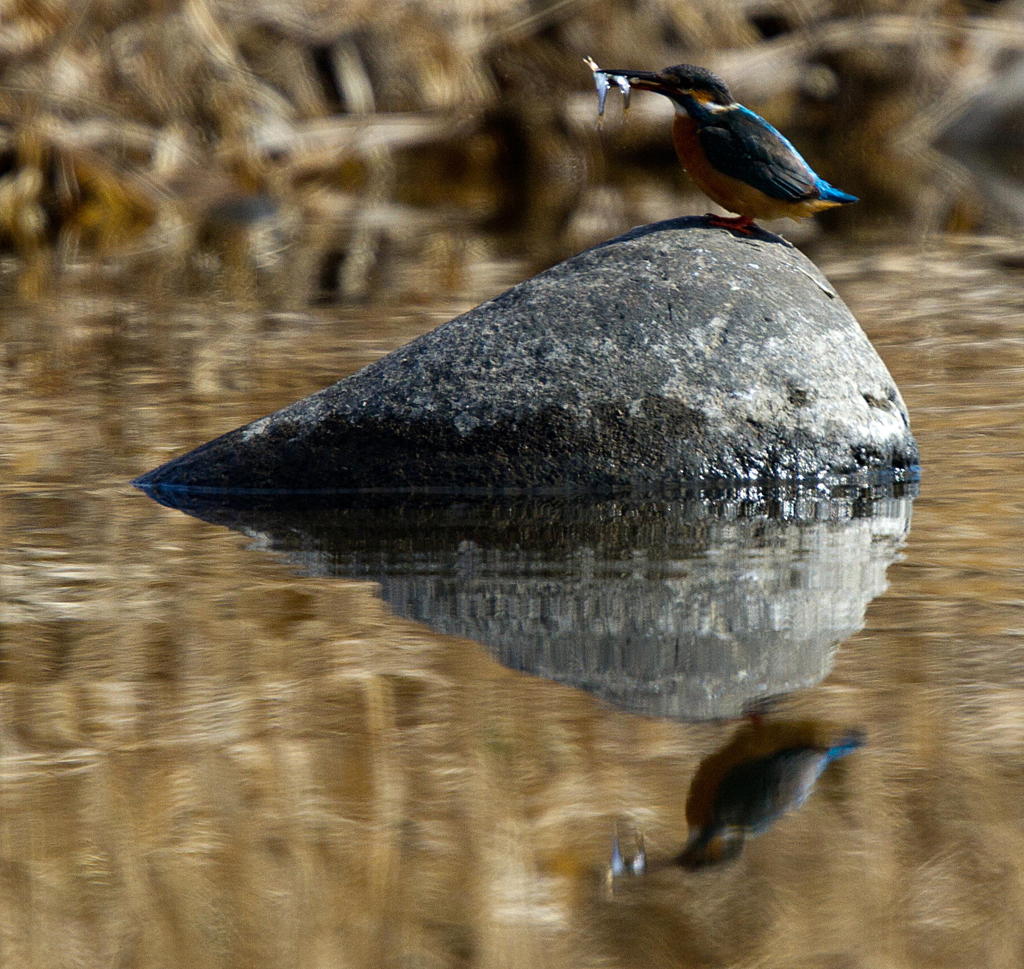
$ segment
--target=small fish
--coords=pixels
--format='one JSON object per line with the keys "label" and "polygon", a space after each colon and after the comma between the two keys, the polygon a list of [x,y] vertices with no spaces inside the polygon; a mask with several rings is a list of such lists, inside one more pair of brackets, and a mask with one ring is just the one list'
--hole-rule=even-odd
{"label": "small fish", "polygon": [[[607,95],[610,86],[609,75],[602,71],[594,60],[589,56],[584,58],[584,62],[593,72],[595,85],[598,96],[598,116],[603,117]],[[622,93],[624,101],[624,110],[629,110],[631,87],[628,78],[621,76],[612,76],[611,80],[613,80]]]}

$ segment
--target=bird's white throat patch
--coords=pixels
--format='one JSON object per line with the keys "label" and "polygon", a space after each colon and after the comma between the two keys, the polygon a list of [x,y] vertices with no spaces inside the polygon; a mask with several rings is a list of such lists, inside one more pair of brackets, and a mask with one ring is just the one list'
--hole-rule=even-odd
{"label": "bird's white throat patch", "polygon": [[[701,106],[710,113],[721,113],[737,109],[741,106],[736,102],[724,105],[709,101],[702,101]],[[689,112],[685,106],[673,100],[674,109],[676,114],[680,115],[689,116]]]}

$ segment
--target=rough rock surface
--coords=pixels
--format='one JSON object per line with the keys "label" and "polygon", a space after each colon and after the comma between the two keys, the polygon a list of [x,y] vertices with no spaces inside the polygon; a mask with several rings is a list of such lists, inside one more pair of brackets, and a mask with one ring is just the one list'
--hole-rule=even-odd
{"label": "rough rock surface", "polygon": [[565,261],[400,348],[351,377],[177,458],[138,479],[140,487],[181,486],[268,490],[575,489],[662,485],[709,477],[742,480],[840,474],[914,466],[919,458],[900,393],[861,328],[814,265],[781,238],[763,232],[747,239],[692,217],[644,226]]}

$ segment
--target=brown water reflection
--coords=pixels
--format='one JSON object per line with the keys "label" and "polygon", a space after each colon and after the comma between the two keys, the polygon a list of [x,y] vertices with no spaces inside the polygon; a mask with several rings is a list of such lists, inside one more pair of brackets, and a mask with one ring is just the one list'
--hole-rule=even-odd
{"label": "brown water reflection", "polygon": [[924,478],[907,547],[888,573],[889,590],[868,607],[866,628],[841,646],[827,680],[782,699],[767,717],[865,729],[867,746],[828,770],[805,806],[750,843],[737,861],[697,873],[661,868],[607,893],[603,878],[614,823],[643,831],[652,860],[668,858],[686,839],[686,792],[700,764],[730,741],[735,723],[684,724],[623,713],[573,689],[502,668],[475,642],[446,637],[389,614],[370,583],[307,578],[226,530],[157,506],[122,483],[169,455],[322,385],[453,312],[274,315],[204,302],[146,307],[134,299],[92,296],[34,311],[4,310],[0,644],[0,946],[6,966],[530,966],[1019,966],[1024,948],[1024,513],[1024,313],[1019,272],[1001,266],[1007,243],[985,240],[904,251],[818,254],[823,265],[873,338],[901,386],[924,454]]}

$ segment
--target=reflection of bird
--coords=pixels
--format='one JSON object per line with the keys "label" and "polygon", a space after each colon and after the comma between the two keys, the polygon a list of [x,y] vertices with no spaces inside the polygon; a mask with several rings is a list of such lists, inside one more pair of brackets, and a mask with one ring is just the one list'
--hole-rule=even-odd
{"label": "reflection of bird", "polygon": [[[762,833],[786,813],[804,804],[829,764],[864,745],[862,732],[853,729],[834,742],[823,742],[821,726],[812,722],[767,722],[755,717],[739,729],[727,745],[703,761],[691,783],[685,810],[690,832],[686,845],[674,859],[653,865],[658,868],[671,864],[694,870],[738,857],[747,839]],[[628,862],[624,859],[616,829],[609,867],[611,879],[627,874],[640,875],[652,869],[639,836],[635,854]]]}
{"label": "reflection of bird", "polygon": [[603,109],[609,77],[628,95],[630,87],[661,93],[673,102],[676,112],[673,130],[674,147],[683,166],[700,189],[721,207],[740,214],[735,218],[710,217],[715,224],[745,232],[756,218],[803,218],[822,210],[858,201],[856,197],[838,190],[817,175],[789,141],[769,123],[744,106],[734,101],[725,83],[710,71],[691,65],[678,65],[656,72],[600,69],[588,58],[599,92],[599,114]]}
{"label": "reflection of bird", "polygon": [[747,838],[761,834],[784,814],[802,805],[810,795],[817,781],[830,763],[863,745],[863,736],[852,730],[834,743],[825,745],[794,738],[790,743],[765,751],[767,737],[760,737],[744,752],[745,739],[742,734],[723,751],[706,761],[695,776],[687,803],[687,817],[691,831],[686,845],[675,861],[684,867],[695,868],[734,858],[739,854]]}

